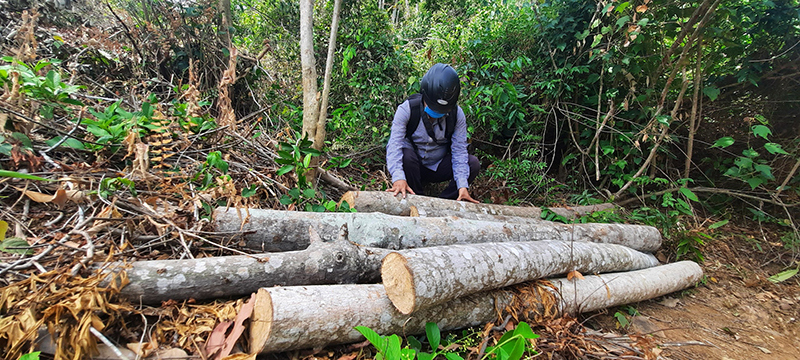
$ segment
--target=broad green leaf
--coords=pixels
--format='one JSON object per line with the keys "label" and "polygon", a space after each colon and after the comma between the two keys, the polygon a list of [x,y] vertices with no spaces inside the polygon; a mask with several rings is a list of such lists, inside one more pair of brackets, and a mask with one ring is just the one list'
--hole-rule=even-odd
{"label": "broad green leaf", "polygon": [[0,177],[6,177],[24,179],[30,180],[45,181],[56,181],[54,180],[48,179],[36,176],[17,172],[4,170],[0,170]]}
{"label": "broad green leaf", "polygon": [[517,326],[517,327],[514,331],[515,335],[520,335],[524,337],[526,339],[534,339],[539,338],[539,335],[535,334],[532,330],[528,323],[524,322],[520,322]]}
{"label": "broad green leaf", "polygon": [[415,350],[419,352],[421,350],[422,346],[422,345],[418,339],[415,339],[417,338],[413,336],[409,336],[407,339],[407,341],[410,347]]}
{"label": "broad green leaf", "polygon": [[759,177],[752,177],[754,178],[747,179],[746,182],[750,185],[753,190],[756,188],[760,185],[764,183],[764,180]]}
{"label": "broad green leaf", "polygon": [[772,169],[769,165],[763,164],[757,164],[752,168],[757,171],[761,173],[763,177],[770,180],[774,179],[774,177],[771,171]]}
{"label": "broad green leaf", "polygon": [[682,186],[679,190],[680,192],[690,200],[695,201],[699,201],[699,199],[690,189],[683,187]]}
{"label": "broad green leaf", "polygon": [[381,351],[386,348],[386,344],[385,339],[373,330],[367,327],[361,326],[357,326],[353,328],[360,333],[374,346]]}
{"label": "broad green leaf", "polygon": [[768,280],[774,283],[778,283],[787,280],[797,274],[800,269],[800,268],[797,268],[793,269],[789,269],[769,277]]}
{"label": "broad green leaf", "polygon": [[751,130],[755,136],[763,137],[766,141],[767,140],[769,135],[773,135],[769,127],[762,125],[754,125]]}
{"label": "broad green leaf", "polygon": [[597,34],[596,36],[595,34],[593,41],[591,45],[591,47],[596,47],[601,41],[603,36],[601,34]]}
{"label": "broad green leaf", "polygon": [[440,330],[437,324],[433,322],[427,322],[425,327],[428,340],[434,352],[438,349],[440,343],[441,337]]}
{"label": "broad green leaf", "polygon": [[304,157],[303,162],[303,167],[307,168],[310,166],[311,158],[312,157],[311,154],[308,154]]}
{"label": "broad green leaf", "polygon": [[316,194],[315,190],[310,188],[303,190],[303,196],[307,198],[313,198]]}
{"label": "broad green leaf", "polygon": [[724,219],[726,220],[723,220],[716,222],[708,227],[710,229],[716,229],[725,225],[730,221],[728,219]]}
{"label": "broad green leaf", "polygon": [[293,170],[296,167],[293,165],[286,165],[282,167],[276,172],[277,177],[285,174]]}
{"label": "broad green leaf", "polygon": [[656,117],[656,120],[660,123],[666,126],[669,126],[670,124],[671,117],[667,115],[660,115]]}
{"label": "broad green leaf", "polygon": [[703,88],[703,93],[707,96],[708,96],[711,101],[715,101],[720,93],[720,89],[716,87],[712,86],[708,86]]}
{"label": "broad green leaf", "polygon": [[627,16],[627,15],[620,18],[616,21],[616,25],[618,29],[619,28],[623,26],[630,20],[630,16]]}
{"label": "broad green leaf", "polygon": [[[391,360],[396,359],[400,359],[401,349],[401,342],[399,336],[395,334],[393,334],[386,339],[386,346],[385,355],[386,359],[390,359]],[[323,209],[324,212],[324,206]]]}
{"label": "broad green leaf", "polygon": [[283,195],[280,200],[280,203],[284,205],[288,205],[292,203],[293,201],[293,199],[288,195]]}
{"label": "broad green leaf", "polygon": [[731,137],[726,136],[719,139],[711,146],[713,147],[717,147],[724,148],[734,144],[735,140]]}
{"label": "broad green leaf", "polygon": [[735,165],[741,169],[749,169],[751,168],[753,164],[753,160],[749,158],[745,157],[737,157],[735,161],[734,162]]}
{"label": "broad green leaf", "polygon": [[432,360],[433,358],[433,354],[422,352],[418,352],[417,356],[419,360]]}
{"label": "broad green leaf", "polygon": [[34,253],[27,241],[23,239],[14,237],[10,237],[0,242],[0,251],[8,253],[19,254],[23,254],[30,255]]}
{"label": "broad green leaf", "polygon": [[524,352],[525,348],[525,342],[528,341],[521,337],[517,337],[517,338],[509,343],[503,347],[503,350],[508,351],[508,360],[519,360],[522,356]]}
{"label": "broad green leaf", "polygon": [[776,143],[766,143],[764,146],[765,149],[772,154],[780,154],[789,155],[789,153],[784,150],[783,150],[781,145]]}

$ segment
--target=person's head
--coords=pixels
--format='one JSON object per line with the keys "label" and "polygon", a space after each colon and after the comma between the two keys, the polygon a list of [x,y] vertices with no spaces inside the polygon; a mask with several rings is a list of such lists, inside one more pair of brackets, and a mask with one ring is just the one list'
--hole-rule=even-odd
{"label": "person's head", "polygon": [[420,85],[422,98],[427,107],[426,112],[433,117],[440,117],[450,112],[456,107],[460,92],[460,81],[456,72],[451,66],[440,63],[437,63],[431,67],[421,80]]}

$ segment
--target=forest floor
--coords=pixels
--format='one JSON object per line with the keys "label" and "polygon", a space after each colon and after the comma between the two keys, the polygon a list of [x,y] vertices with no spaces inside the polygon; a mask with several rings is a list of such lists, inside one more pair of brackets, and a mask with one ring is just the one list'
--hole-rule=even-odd
{"label": "forest floor", "polygon": [[[772,283],[766,279],[782,269],[774,263],[779,244],[769,244],[769,234],[759,242],[756,238],[762,237],[762,233],[741,227],[728,226],[728,233],[710,241],[704,252],[706,258],[702,266],[708,281],[695,288],[635,305],[638,315],[629,317],[631,324],[625,330],[630,334],[651,335],[660,345],[661,355],[671,359],[800,359],[800,326],[797,321],[800,316],[800,283],[796,277],[778,284]],[[588,327],[600,327],[601,331],[618,332],[614,309],[589,316]]]}

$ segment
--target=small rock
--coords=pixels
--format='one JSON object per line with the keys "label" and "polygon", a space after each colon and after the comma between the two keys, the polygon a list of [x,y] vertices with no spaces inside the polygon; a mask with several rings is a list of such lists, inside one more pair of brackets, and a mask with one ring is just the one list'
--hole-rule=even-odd
{"label": "small rock", "polygon": [[657,303],[661,305],[671,308],[675,308],[679,302],[681,300],[673,298],[667,297]]}
{"label": "small rock", "polygon": [[770,354],[773,353],[769,350],[763,347],[757,346],[755,347],[757,348],[761,351],[766,354]]}

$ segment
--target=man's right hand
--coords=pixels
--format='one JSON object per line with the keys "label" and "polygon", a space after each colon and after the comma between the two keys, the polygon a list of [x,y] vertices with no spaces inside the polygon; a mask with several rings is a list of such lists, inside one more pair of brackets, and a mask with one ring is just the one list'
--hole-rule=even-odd
{"label": "man's right hand", "polygon": [[399,193],[403,193],[403,198],[406,198],[406,193],[415,194],[411,187],[408,184],[406,180],[398,180],[394,182],[392,187],[386,190],[388,192],[393,192],[393,196],[395,196]]}

